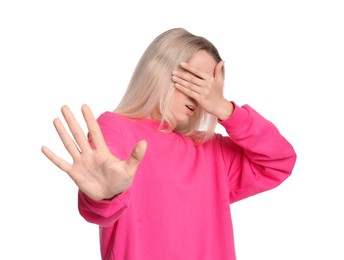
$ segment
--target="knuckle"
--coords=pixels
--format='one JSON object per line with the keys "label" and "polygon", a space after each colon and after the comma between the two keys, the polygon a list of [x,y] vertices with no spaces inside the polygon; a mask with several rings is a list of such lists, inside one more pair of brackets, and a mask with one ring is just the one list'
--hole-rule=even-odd
{"label": "knuckle", "polygon": [[193,92],[194,93],[192,90],[188,89],[187,88],[186,93],[188,96],[193,96]]}

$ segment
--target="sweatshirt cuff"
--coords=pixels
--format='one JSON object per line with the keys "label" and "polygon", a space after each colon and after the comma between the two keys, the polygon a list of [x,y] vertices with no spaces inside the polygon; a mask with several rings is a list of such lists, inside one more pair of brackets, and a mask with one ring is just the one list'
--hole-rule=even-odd
{"label": "sweatshirt cuff", "polygon": [[79,190],[78,192],[80,197],[84,202],[92,207],[97,208],[105,208],[109,207],[109,205],[113,204],[117,204],[118,202],[125,207],[128,207],[129,198],[130,196],[128,190],[125,191],[117,195],[111,199],[107,200],[96,200],[92,199],[86,195],[86,194]]}

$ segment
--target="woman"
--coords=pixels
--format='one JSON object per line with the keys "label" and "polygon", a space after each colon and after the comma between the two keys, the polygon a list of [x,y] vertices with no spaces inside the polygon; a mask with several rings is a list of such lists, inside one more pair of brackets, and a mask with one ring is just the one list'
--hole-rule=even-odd
{"label": "woman", "polygon": [[[176,259],[236,259],[229,204],[276,187],[290,175],[296,160],[296,154],[292,146],[279,132],[277,128],[248,105],[240,106],[223,96],[224,74],[224,64],[215,46],[205,38],[196,36],[181,28],[175,28],[162,33],[150,44],[137,65],[125,94],[115,111],[102,113],[96,121],[89,107],[85,105],[81,108],[89,131],[87,138],[67,106],[62,107],[62,112],[75,141],[67,133],[59,119],[53,121],[61,139],[73,159],[73,164],[69,164],[46,147],[42,147],[43,153],[55,164],[69,175],[79,188],[79,212],[88,221],[100,226],[100,244],[102,259],[157,259],[161,260]],[[228,137],[214,132],[217,122],[226,129]]]}

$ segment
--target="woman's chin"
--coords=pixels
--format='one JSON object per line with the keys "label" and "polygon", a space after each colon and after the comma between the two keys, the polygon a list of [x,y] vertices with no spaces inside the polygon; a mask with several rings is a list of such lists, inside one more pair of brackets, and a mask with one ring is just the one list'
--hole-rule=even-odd
{"label": "woman's chin", "polygon": [[190,123],[190,119],[189,117],[183,120],[179,120],[177,121],[176,130],[179,130],[184,129],[188,127]]}

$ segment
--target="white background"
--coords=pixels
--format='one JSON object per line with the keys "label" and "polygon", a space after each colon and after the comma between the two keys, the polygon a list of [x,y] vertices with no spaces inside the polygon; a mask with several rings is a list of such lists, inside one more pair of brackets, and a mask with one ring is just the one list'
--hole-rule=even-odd
{"label": "white background", "polygon": [[147,46],[158,34],[173,27],[183,27],[195,34],[205,36],[218,47],[226,66],[226,97],[242,105],[247,103],[273,122],[293,145],[299,157],[292,176],[278,188],[232,205],[233,216],[238,260],[302,260],[309,259],[344,260],[344,209],[343,167],[344,155],[343,123],[344,51],[344,15],[343,0],[292,0],[286,1],[268,0],[218,1],[187,0],[167,1],[42,1],[9,1],[0,2],[0,103],[1,123],[0,234],[1,240],[0,259],[99,259],[98,227],[83,220],[77,209],[77,188],[69,177],[48,161],[40,151],[41,145],[47,145],[65,159],[70,159],[58,137],[52,124],[53,119],[60,116],[60,106],[68,104],[81,120],[80,106],[84,103],[89,104],[96,116],[107,110],[113,110],[125,90],[136,63]]}

